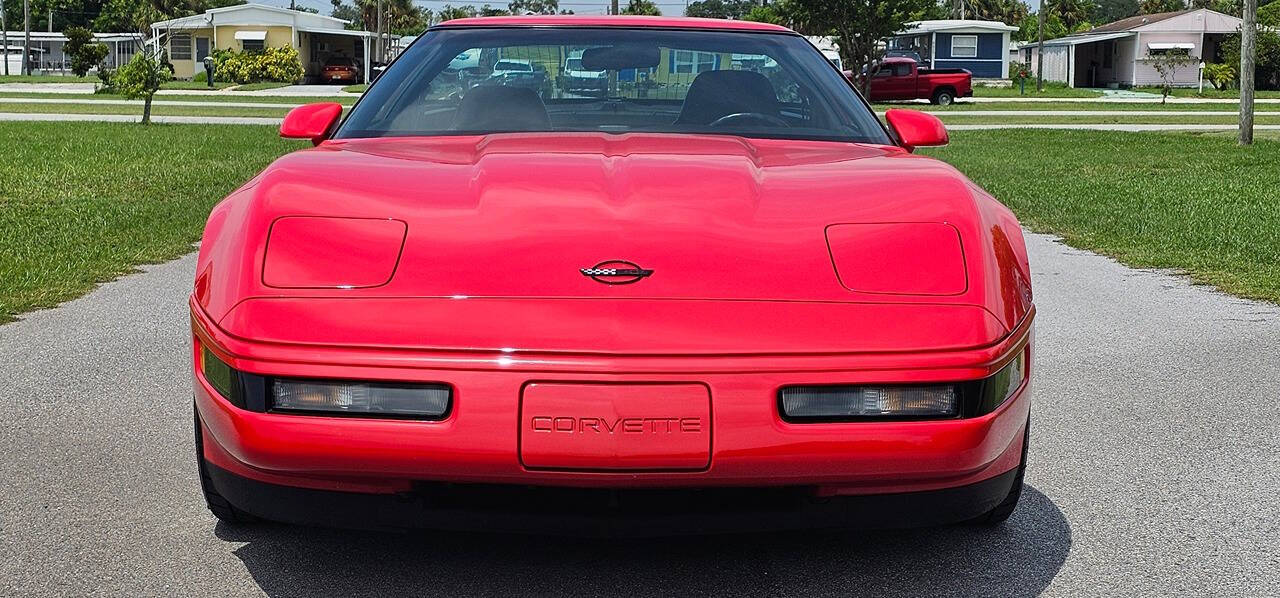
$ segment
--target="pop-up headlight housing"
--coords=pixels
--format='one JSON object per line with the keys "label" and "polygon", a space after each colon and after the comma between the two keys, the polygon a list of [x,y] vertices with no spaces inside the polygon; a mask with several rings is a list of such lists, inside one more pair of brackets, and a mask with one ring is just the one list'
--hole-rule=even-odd
{"label": "pop-up headlight housing", "polygon": [[275,219],[269,234],[262,278],[264,285],[277,288],[368,288],[388,284],[395,272],[408,228],[404,221],[389,219],[299,216],[288,216]]}
{"label": "pop-up headlight housing", "polygon": [[838,224],[829,226],[826,231],[828,246],[836,273],[842,285],[850,291],[879,294],[944,296],[963,294],[967,289],[968,283],[961,240],[957,229],[949,223],[878,223]]}

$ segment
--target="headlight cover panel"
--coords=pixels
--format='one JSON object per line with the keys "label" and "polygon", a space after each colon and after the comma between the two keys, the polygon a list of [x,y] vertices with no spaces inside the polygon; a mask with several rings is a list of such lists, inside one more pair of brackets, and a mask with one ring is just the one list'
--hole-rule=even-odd
{"label": "headlight cover panel", "polygon": [[958,230],[948,223],[907,222],[903,223],[870,223],[836,224],[826,227],[826,237],[834,268],[842,286],[851,291],[863,293],[899,295],[949,296],[963,294],[969,288],[963,248]]}

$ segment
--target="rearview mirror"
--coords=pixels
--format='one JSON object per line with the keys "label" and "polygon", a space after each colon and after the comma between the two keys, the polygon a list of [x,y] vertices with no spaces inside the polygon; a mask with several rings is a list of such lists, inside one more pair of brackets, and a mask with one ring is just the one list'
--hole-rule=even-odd
{"label": "rearview mirror", "polygon": [[302,105],[292,109],[286,115],[280,126],[280,136],[287,138],[309,139],[317,145],[329,137],[332,126],[336,123],[342,112],[343,107],[340,103],[318,103]]}
{"label": "rearview mirror", "polygon": [[584,50],[582,57],[582,65],[585,70],[590,71],[636,69],[646,69],[657,67],[660,61],[660,53],[657,45],[646,45],[633,44],[591,48]]}
{"label": "rearview mirror", "polygon": [[902,146],[909,151],[913,151],[917,147],[940,146],[946,145],[949,141],[949,136],[942,121],[932,114],[913,110],[899,109],[891,109],[886,112],[885,117],[889,125],[897,135]]}

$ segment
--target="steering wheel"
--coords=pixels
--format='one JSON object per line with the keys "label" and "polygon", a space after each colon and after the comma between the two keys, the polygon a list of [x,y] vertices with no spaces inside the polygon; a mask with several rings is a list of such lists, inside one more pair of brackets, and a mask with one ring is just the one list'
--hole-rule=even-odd
{"label": "steering wheel", "polygon": [[731,124],[737,121],[763,121],[768,123],[786,127],[791,127],[788,122],[777,116],[767,114],[758,112],[739,112],[725,115],[712,121],[708,126],[715,127]]}

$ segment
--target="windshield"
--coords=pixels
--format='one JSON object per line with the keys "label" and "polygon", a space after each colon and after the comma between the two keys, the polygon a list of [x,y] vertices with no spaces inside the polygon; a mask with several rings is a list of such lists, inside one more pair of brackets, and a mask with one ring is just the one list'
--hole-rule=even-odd
{"label": "windshield", "polygon": [[[884,128],[839,72],[803,38],[792,34],[690,30],[565,27],[527,28],[490,28],[432,29],[408,49],[366,93],[336,134],[336,138],[477,134],[530,131],[695,133],[890,144]],[[568,75],[568,71],[604,72],[595,82]],[[512,70],[529,74],[510,77]]]}

